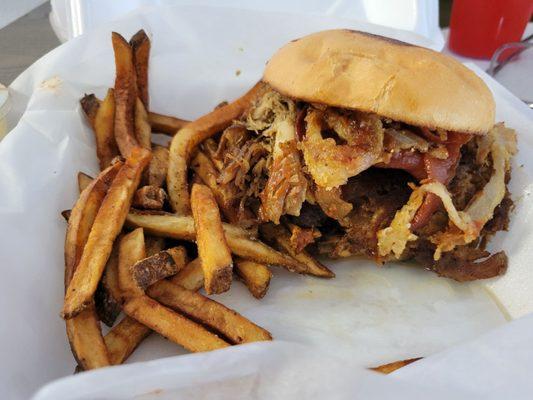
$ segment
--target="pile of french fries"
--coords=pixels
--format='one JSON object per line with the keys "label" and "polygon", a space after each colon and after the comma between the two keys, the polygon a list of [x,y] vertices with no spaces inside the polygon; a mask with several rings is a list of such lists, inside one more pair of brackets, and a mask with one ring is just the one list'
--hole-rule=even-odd
{"label": "pile of french fries", "polygon": [[[114,88],[110,88],[102,101],[92,94],[84,96],[79,103],[95,135],[96,152],[101,172],[94,178],[78,172],[79,197],[73,208],[62,213],[68,224],[65,243],[65,297],[61,316],[65,319],[68,339],[80,371],[123,363],[141,342],[153,331],[192,352],[207,351],[248,342],[271,340],[271,334],[235,311],[200,293],[202,287],[209,296],[230,290],[234,275],[240,278],[257,300],[266,295],[272,275],[269,266],[281,266],[292,272],[330,278],[333,273],[304,251],[295,252],[288,231],[281,227],[266,228],[260,234],[275,244],[276,249],[264,243],[252,232],[231,224],[224,216],[223,196],[216,183],[209,157],[197,151],[198,145],[220,132],[245,113],[263,87],[261,82],[237,101],[218,107],[212,112],[192,122],[151,112],[149,107],[148,72],[150,40],[142,29],[128,41],[116,32],[112,34],[116,73]],[[154,133],[173,136],[170,147],[153,143]],[[101,322],[112,328],[106,335],[102,335]],[[193,185],[189,189],[189,175],[194,170]],[[189,165],[194,158],[194,169]]]}

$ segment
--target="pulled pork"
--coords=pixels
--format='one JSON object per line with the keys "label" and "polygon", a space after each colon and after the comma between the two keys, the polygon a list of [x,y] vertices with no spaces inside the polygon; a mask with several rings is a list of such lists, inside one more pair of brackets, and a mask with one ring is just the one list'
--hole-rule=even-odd
{"label": "pulled pork", "polygon": [[305,249],[332,257],[362,255],[380,261],[413,259],[442,276],[461,281],[491,277],[505,272],[507,258],[502,252],[491,255],[485,248],[487,241],[496,231],[507,229],[508,215],[513,206],[505,187],[510,173],[510,158],[516,151],[514,132],[500,124],[496,125],[488,135],[480,136],[413,126],[371,114],[294,101],[268,89],[242,119],[213,139],[204,142],[201,150],[209,158],[225,203],[224,207],[232,222],[250,226],[266,223],[283,224],[292,232],[291,247],[297,254]]}

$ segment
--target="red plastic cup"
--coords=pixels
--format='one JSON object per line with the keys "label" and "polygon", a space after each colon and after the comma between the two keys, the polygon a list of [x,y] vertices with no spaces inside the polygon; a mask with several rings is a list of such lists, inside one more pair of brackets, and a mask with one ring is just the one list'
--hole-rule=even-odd
{"label": "red plastic cup", "polygon": [[454,0],[452,8],[450,25],[449,48],[456,53],[468,57],[490,59],[497,48],[506,43],[520,41],[524,31],[533,11],[533,0]]}

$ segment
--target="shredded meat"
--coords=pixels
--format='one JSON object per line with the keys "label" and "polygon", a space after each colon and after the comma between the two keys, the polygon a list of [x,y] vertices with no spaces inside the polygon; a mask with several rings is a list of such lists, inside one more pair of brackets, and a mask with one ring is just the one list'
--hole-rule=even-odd
{"label": "shredded meat", "polygon": [[398,209],[408,200],[411,191],[407,183],[412,179],[407,173],[400,170],[391,170],[387,171],[371,168],[357,176],[350,179],[347,184],[343,186],[343,198],[353,206],[353,210],[343,219],[342,224],[345,233],[323,232],[324,240],[320,240],[318,251],[323,254],[327,254],[334,258],[352,255],[363,255],[375,258],[377,254],[377,231],[389,225]]}
{"label": "shredded meat", "polygon": [[275,156],[269,171],[269,177],[266,185],[260,196],[261,200],[260,216],[263,221],[271,221],[278,224],[281,216],[285,214],[294,215],[299,215],[302,204],[305,200],[307,187],[307,181],[303,174],[299,154],[295,141],[281,143],[279,156]]}
{"label": "shredded meat", "polygon": [[428,243],[424,243],[420,245],[415,257],[417,261],[439,275],[445,277],[462,282],[480,279],[486,279],[501,275],[506,271],[508,259],[504,252],[499,252],[492,255],[487,251],[477,247],[477,243],[458,247],[452,251],[445,253],[439,261],[434,261],[432,255],[432,246]]}
{"label": "shredded meat", "polygon": [[290,245],[295,253],[300,253],[310,244],[314,243],[317,238],[321,237],[321,234],[319,230],[314,228],[302,228],[296,225],[292,224],[288,224],[291,232],[290,241]]}
{"label": "shredded meat", "polygon": [[[461,281],[489,278],[505,272],[507,258],[502,252],[491,255],[484,247],[495,231],[506,230],[513,205],[508,193],[485,226],[467,241],[456,241],[440,252],[440,259],[432,257],[442,246],[437,239],[442,233],[463,235],[460,216],[470,209],[494,174],[492,148],[495,142],[489,135],[472,137],[466,134],[441,130],[434,131],[383,118],[373,114],[293,101],[272,90],[266,92],[240,121],[203,144],[202,151],[211,161],[217,185],[223,188],[225,202],[235,211],[231,222],[254,227],[266,223],[281,224],[291,230],[290,246],[296,253],[304,250],[333,257],[360,255],[383,261],[390,259],[413,259],[442,276]],[[394,257],[378,250],[378,233],[388,229],[395,220],[399,230],[409,236],[406,244],[394,249]],[[417,205],[407,213],[398,213],[418,192]],[[440,189],[412,192],[418,188],[432,186]],[[498,196],[492,196],[499,201],[502,189],[500,181]],[[395,218],[396,214],[404,215],[398,223]],[[513,135],[500,126],[502,134]]]}

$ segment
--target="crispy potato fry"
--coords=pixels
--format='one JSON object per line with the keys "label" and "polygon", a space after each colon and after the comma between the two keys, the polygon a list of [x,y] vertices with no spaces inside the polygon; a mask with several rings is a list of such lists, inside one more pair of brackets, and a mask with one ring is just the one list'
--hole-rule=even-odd
{"label": "crispy potato fry", "polygon": [[169,152],[167,148],[158,145],[154,145],[152,149],[152,159],[146,173],[146,177],[145,182],[150,186],[163,187],[166,177],[168,168],[168,164]]}
{"label": "crispy potato fry", "polygon": [[139,144],[143,147],[147,149],[151,149],[151,127],[148,120],[148,115],[144,105],[139,97],[137,98],[135,104],[135,113],[134,117],[135,133],[136,138]]}
{"label": "crispy potato fry", "polygon": [[123,309],[126,314],[170,340],[182,346],[189,351],[196,352],[208,351],[226,347],[231,345],[216,335],[210,332],[200,325],[190,320],[162,305],[147,296],[143,295],[130,298],[125,303]]}
{"label": "crispy potato fry", "polygon": [[100,208],[88,237],[87,243],[85,247],[78,266],[68,287],[62,312],[62,316],[66,319],[71,318],[84,309],[91,301],[111,252],[113,242],[121,230],[129,209],[134,192],[139,183],[142,172],[150,160],[150,151],[138,148],[132,152],[132,156],[122,165],[113,182]]}
{"label": "crispy potato fry", "polygon": [[[126,315],[120,323],[113,327],[104,338],[105,343],[108,348],[109,358],[112,365],[116,365],[122,363],[152,330]],[[105,274],[102,281],[103,285],[118,304],[122,303],[124,299],[119,285],[118,274],[118,262],[120,238],[116,239],[113,250],[107,264]]]}
{"label": "crispy potato fry", "polygon": [[137,96],[142,102],[147,111],[149,107],[148,72],[149,58],[151,45],[148,37],[143,29],[141,29],[130,39],[130,43],[133,53],[133,61],[136,74]]}
{"label": "crispy potato fry", "polygon": [[405,366],[417,361],[421,359],[423,357],[417,357],[419,358],[415,358],[404,360],[394,362],[375,367],[370,368],[370,369],[384,374],[388,374],[397,370]]}
{"label": "crispy potato fry", "polygon": [[185,125],[189,123],[190,121],[174,117],[156,113],[150,111],[148,114],[150,124],[154,132],[166,134],[172,136],[176,134],[178,130],[182,129]]}
{"label": "crispy potato fry", "polygon": [[[82,192],[70,215],[66,234],[65,247],[65,289],[67,288],[78,266],[91,229],[107,192],[122,165],[115,164],[100,173]],[[74,318],[66,321],[67,334],[73,355],[82,369],[87,370],[109,365],[109,359],[92,300],[88,308]]]}
{"label": "crispy potato fry", "polygon": [[260,299],[264,297],[268,289],[272,274],[268,267],[266,265],[252,261],[240,259],[237,259],[235,265],[235,270],[237,274],[242,280],[248,288],[251,293],[255,298]]}
{"label": "crispy potato fry", "polygon": [[206,185],[195,184],[192,189],[191,200],[192,210],[196,232],[196,240],[198,248],[198,252],[204,274],[204,288],[208,294],[217,294],[229,290],[232,280],[232,275],[233,263],[230,250],[227,244],[217,204],[211,191]]}
{"label": "crispy potato fry", "polygon": [[203,152],[199,151],[191,162],[191,167],[204,183],[211,189],[220,208],[225,217],[232,223],[236,223],[238,219],[237,210],[231,203],[232,195],[225,190],[225,187],[219,184],[217,180],[219,174],[211,160]]}
{"label": "crispy potato fry", "polygon": [[202,146],[206,155],[210,160],[215,167],[219,172],[224,168],[224,162],[218,156],[218,144],[213,138],[209,138],[202,142]]}
{"label": "crispy potato fry", "polygon": [[111,164],[114,158],[118,156],[119,152],[115,138],[114,128],[115,129],[114,121],[115,117],[115,98],[113,89],[108,89],[106,96],[102,102],[94,120],[94,129],[96,141],[96,150],[100,165],[100,168],[103,169]]}
{"label": "crispy potato fry", "polygon": [[[264,264],[281,266],[292,272],[303,273],[308,273],[309,268],[288,255],[278,252],[255,238],[251,238],[249,234],[244,230],[232,225],[223,223],[223,227],[228,245],[231,250],[235,255]],[[158,214],[133,210],[131,210],[126,219],[128,227],[143,227],[147,233],[157,236],[193,241],[196,237],[196,233],[193,218],[189,216],[178,216],[174,214],[164,213],[159,212]]]}
{"label": "crispy potato fry", "polygon": [[146,337],[151,333],[151,329],[131,318],[126,316],[114,327],[105,335],[104,340],[106,346],[108,350],[110,365],[118,365],[123,363]]}
{"label": "crispy potato fry", "polygon": [[278,248],[285,252],[305,266],[305,269],[298,272],[300,273],[307,274],[319,277],[328,278],[333,278],[335,274],[304,250],[298,253],[296,253],[291,244],[290,235],[284,227],[269,224],[261,226],[260,230],[264,237],[269,241],[275,243]]}
{"label": "crispy potato fry", "polygon": [[84,370],[89,370],[104,367],[110,365],[110,361],[106,345],[105,345],[98,319],[95,312],[94,306],[91,305],[75,317],[66,321],[67,336],[70,344],[71,350],[80,368]]}
{"label": "crispy potato fry", "polygon": [[148,289],[147,294],[170,308],[183,314],[221,334],[233,343],[238,344],[257,341],[271,340],[272,338],[269,332],[253,323],[233,310],[228,308],[223,305],[200,294],[164,280],[153,285]]}
{"label": "crispy potato fry", "polygon": [[[104,339],[108,349],[110,361],[112,365],[122,364],[133,351],[150,333],[151,329],[138,322],[130,317],[126,316],[121,322],[111,329]],[[104,283],[117,298],[122,298],[121,291],[118,282],[118,252],[116,249],[110,258],[104,279]],[[153,256],[163,250],[164,242],[161,238],[147,237],[145,239],[146,252],[148,256]],[[185,264],[186,256],[183,247],[175,250],[169,248],[172,259],[180,268]],[[132,269],[135,270],[136,263]],[[144,260],[139,261],[141,264]]]}
{"label": "crispy potato fry", "polygon": [[131,47],[119,33],[112,32],[112,42],[114,51],[116,71],[115,86],[115,110],[114,129],[115,139],[121,154],[125,157],[129,156],[134,148],[140,146],[135,136],[134,116],[137,94],[136,74],[133,62],[133,53]]}
{"label": "crispy potato fry", "polygon": [[147,258],[165,249],[165,240],[164,238],[147,235],[145,233],[145,246]]}
{"label": "crispy potato fry", "polygon": [[97,156],[99,160],[100,169],[104,169],[111,164],[111,161],[119,154],[114,135],[115,98],[113,89],[109,89],[103,102],[94,96],[94,94],[86,95],[79,101],[87,118],[93,129],[95,136],[97,152]]}
{"label": "crispy potato fry", "polygon": [[260,82],[243,96],[231,103],[223,107],[217,109],[193,122],[189,123],[181,130],[179,134],[174,136],[171,143],[169,155],[169,164],[167,178],[167,187],[171,206],[174,211],[181,215],[186,215],[190,214],[190,206],[189,191],[187,179],[187,165],[193,151],[199,143],[221,131],[231,124],[233,120],[238,119],[252,103],[263,90],[264,85]]}
{"label": "crispy potato fry", "polygon": [[102,278],[102,283],[104,287],[115,301],[120,304],[124,303],[123,302],[123,297],[122,292],[120,288],[118,275],[119,255],[119,248],[122,237],[122,235],[118,236],[113,245],[112,250],[105,267],[105,272]]}
{"label": "crispy potato fry", "polygon": [[92,227],[103,200],[123,164],[117,163],[101,172],[96,179],[91,182],[80,195],[79,199],[71,211],[65,239],[65,276],[64,283],[66,288],[70,282],[80,260]]}
{"label": "crispy potato fry", "polygon": [[103,339],[108,350],[110,365],[119,365],[126,361],[127,359],[141,343],[146,338],[151,334],[152,330],[134,319],[126,315],[119,323],[110,329]]}
{"label": "crispy potato fry", "polygon": [[103,284],[102,280],[98,286],[94,296],[95,308],[98,319],[102,322],[109,327],[112,327],[120,314],[122,308],[119,302],[117,302]]}
{"label": "crispy potato fry", "polygon": [[69,219],[72,211],[70,210],[64,210],[60,212],[62,213],[61,214],[63,218],[64,218],[67,223]]}
{"label": "crispy potato fry", "polygon": [[94,130],[94,123],[98,110],[100,106],[101,102],[94,94],[85,94],[83,98],[80,99],[80,104],[85,115],[87,120]]}
{"label": "crispy potato fry", "polygon": [[[112,251],[105,267],[104,273],[95,293],[95,305],[97,314],[100,320],[109,327],[113,326],[122,309],[122,298],[120,294],[120,290],[118,284],[118,259],[119,247],[122,235],[119,235],[113,245]],[[108,277],[109,274],[111,278]]]}
{"label": "crispy potato fry", "polygon": [[86,174],[82,172],[78,172],[77,178],[78,182],[78,187],[80,194],[93,180],[93,178],[87,174]]}
{"label": "crispy potato fry", "polygon": [[119,250],[118,275],[118,279],[120,290],[126,298],[145,294],[144,291],[133,278],[132,273],[132,268],[134,264],[141,260],[146,258],[144,239],[144,233],[142,228],[138,228],[133,231],[123,236],[120,241]]}
{"label": "crispy potato fry", "polygon": [[180,271],[176,275],[169,279],[169,281],[175,284],[178,284],[187,289],[194,291],[198,291],[203,287],[204,281],[204,277],[200,259],[197,258],[190,262]]}
{"label": "crispy potato fry", "polygon": [[137,262],[131,267],[131,275],[137,286],[140,287],[143,291],[153,284],[161,280],[177,274],[180,270],[184,268],[186,263],[186,253],[184,247],[175,247],[170,249],[164,250]]}
{"label": "crispy potato fry", "polygon": [[143,186],[136,191],[133,200],[132,205],[135,207],[144,209],[159,210],[163,209],[164,204],[167,198],[167,194],[162,188],[155,186]]}

